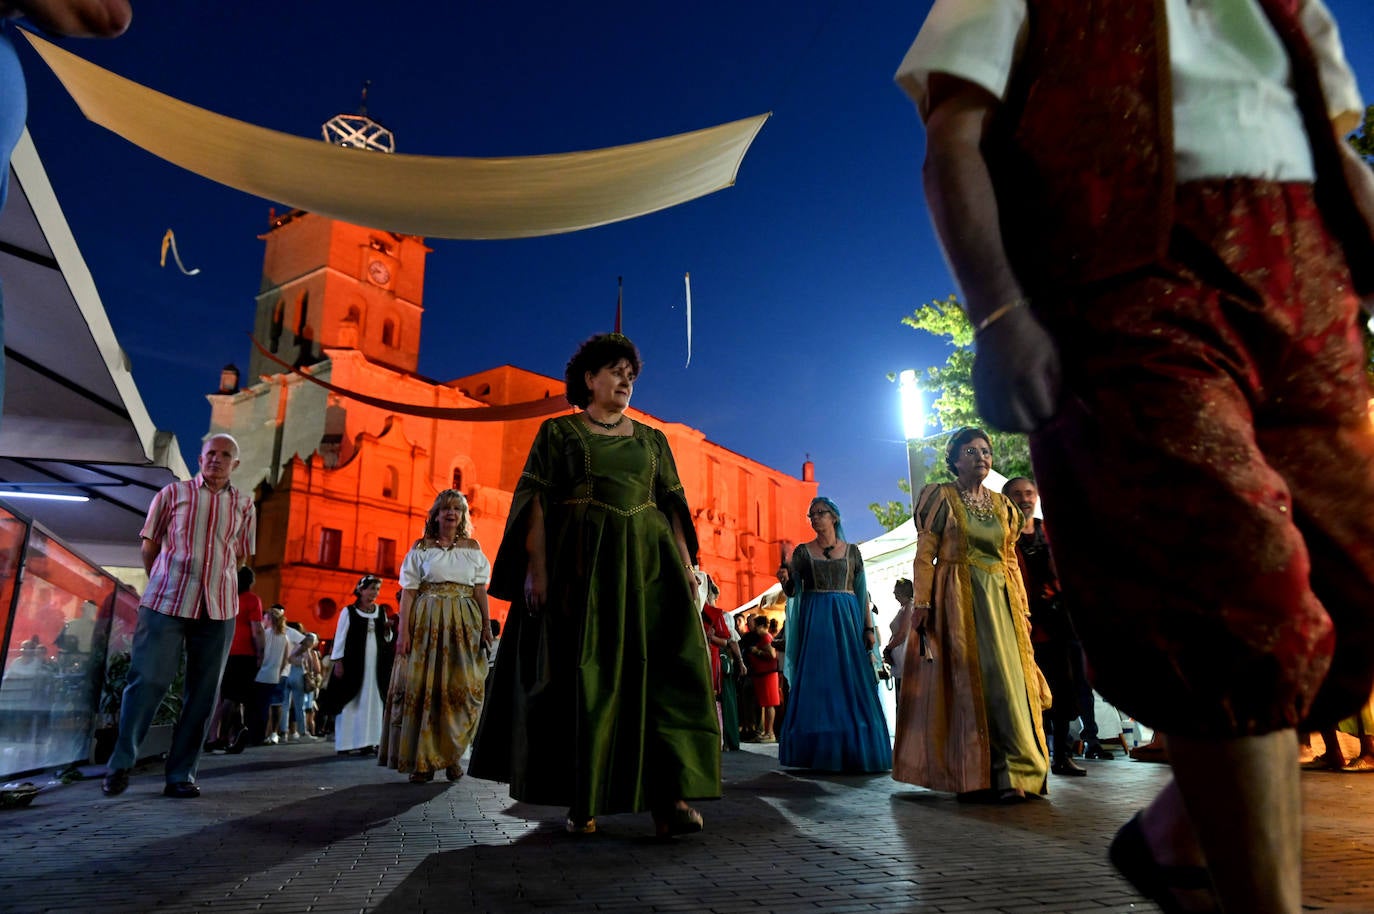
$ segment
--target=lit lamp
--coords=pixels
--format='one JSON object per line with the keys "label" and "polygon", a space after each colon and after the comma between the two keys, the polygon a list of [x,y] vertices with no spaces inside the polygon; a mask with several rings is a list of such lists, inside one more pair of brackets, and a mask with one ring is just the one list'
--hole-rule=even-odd
{"label": "lit lamp", "polygon": [[920,389],[918,385],[915,371],[910,369],[899,372],[899,383],[905,443],[907,455],[913,514],[914,515],[916,495],[924,481],[924,466],[918,463],[916,450],[912,444],[925,438],[926,416]]}

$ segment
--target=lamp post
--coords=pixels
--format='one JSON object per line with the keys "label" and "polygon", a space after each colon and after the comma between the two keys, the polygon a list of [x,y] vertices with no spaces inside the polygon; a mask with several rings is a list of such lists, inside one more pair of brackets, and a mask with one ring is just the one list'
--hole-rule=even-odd
{"label": "lamp post", "polygon": [[900,372],[899,383],[905,443],[907,455],[913,518],[915,513],[915,502],[920,487],[924,482],[924,466],[918,463],[917,454],[913,444],[925,438],[926,416],[920,389],[918,385],[915,370],[908,369]]}

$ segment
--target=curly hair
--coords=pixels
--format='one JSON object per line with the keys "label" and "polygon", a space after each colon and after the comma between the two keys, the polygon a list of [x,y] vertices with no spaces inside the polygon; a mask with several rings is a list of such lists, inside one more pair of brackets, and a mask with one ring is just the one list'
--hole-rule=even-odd
{"label": "curly hair", "polygon": [[946,448],[945,463],[951,474],[957,478],[958,472],[955,465],[962,449],[970,442],[980,438],[989,442],[989,447],[992,448],[992,441],[988,434],[978,427],[964,427],[957,430],[951,437]]}
{"label": "curly hair", "polygon": [[432,540],[437,540],[440,534],[440,528],[438,518],[439,512],[450,503],[456,504],[462,512],[457,533],[458,538],[471,538],[472,528],[468,501],[462,493],[454,489],[446,489],[438,494],[427,515],[423,539]]}
{"label": "curly hair", "polygon": [[631,340],[618,332],[591,337],[582,344],[566,365],[565,372],[566,398],[573,407],[585,408],[591,403],[591,392],[585,381],[585,373],[595,373],[624,359],[628,361],[636,378],[641,373],[642,362],[639,352]]}

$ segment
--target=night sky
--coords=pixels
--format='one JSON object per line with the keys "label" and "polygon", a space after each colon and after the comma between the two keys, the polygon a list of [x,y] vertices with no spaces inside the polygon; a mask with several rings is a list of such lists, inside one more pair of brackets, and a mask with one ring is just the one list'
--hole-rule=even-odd
{"label": "night sky", "polygon": [[[131,30],[115,41],[62,41],[63,46],[123,76],[207,109],[309,138],[335,113],[356,111],[362,80],[372,80],[369,113],[396,133],[398,152],[458,156],[532,155],[638,142],[772,111],[731,189],[657,214],[584,232],[532,240],[477,242],[430,240],[420,372],[441,381],[506,363],[557,376],[580,339],[611,328],[618,276],[625,276],[625,329],[646,357],[633,405],[655,416],[692,425],[723,446],[796,475],[809,453],[823,493],[836,500],[856,541],[880,533],[865,505],[899,497],[895,482],[906,473],[896,386],[886,375],[943,361],[942,345],[899,324],[917,305],[955,291],[929,226],[918,178],[924,140],[915,111],[891,79],[930,4],[897,2],[483,3],[384,5],[340,0],[267,4],[137,3]],[[29,128],[156,425],[176,432],[190,465],[209,420],[206,402],[224,363],[246,366],[270,202],[228,189],[169,165],[88,122],[34,53],[21,46],[30,88]],[[1374,5],[1367,0],[1330,0],[1367,100],[1374,100]],[[172,227],[191,277],[158,266],[159,242]],[[686,363],[683,277],[692,272],[694,324],[692,364]]]}

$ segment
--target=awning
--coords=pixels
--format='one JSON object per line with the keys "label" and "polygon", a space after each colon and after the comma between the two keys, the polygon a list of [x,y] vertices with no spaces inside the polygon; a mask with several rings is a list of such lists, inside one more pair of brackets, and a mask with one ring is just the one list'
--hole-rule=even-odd
{"label": "awning", "polygon": [[0,218],[0,276],[4,301],[6,379],[0,433],[0,483],[44,483],[34,490],[86,495],[92,500],[82,503],[9,500],[14,509],[40,522],[72,547],[100,565],[138,566],[138,531],[153,495],[162,485],[189,475],[173,436],[158,431],[147,412],[89,273],[27,131],[12,156],[9,196]]}
{"label": "awning", "polygon": [[476,158],[403,155],[345,147],[274,131],[207,111],[120,77],[31,34],[24,33],[89,119],[157,156],[221,184],[330,218],[393,232],[452,239],[509,239],[564,233],[620,221],[671,207],[732,185],[747,150],[769,115],[765,114],[701,130],[644,142],[581,152],[521,157]]}

